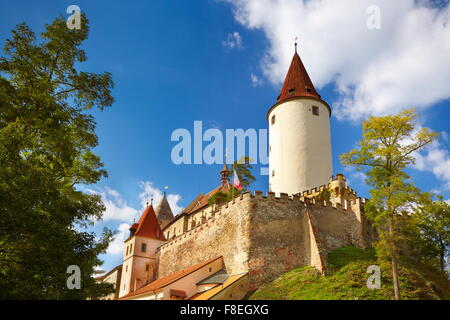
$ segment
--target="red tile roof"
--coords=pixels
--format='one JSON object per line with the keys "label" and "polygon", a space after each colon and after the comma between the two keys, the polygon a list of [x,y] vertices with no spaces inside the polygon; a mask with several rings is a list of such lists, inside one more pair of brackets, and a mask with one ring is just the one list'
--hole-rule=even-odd
{"label": "red tile roof", "polygon": [[175,219],[165,226],[164,230],[165,230],[172,224],[179,219],[185,215],[189,215],[202,209],[209,205],[208,200],[212,195],[220,191],[222,192],[226,192],[231,189],[231,185],[228,181],[224,186],[220,186],[214,189],[206,194],[203,193],[197,196],[188,206],[183,209],[181,213],[176,216]]}
{"label": "red tile roof", "polygon": [[296,52],[293,58],[288,72],[285,79],[280,95],[277,100],[280,102],[290,98],[297,97],[312,97],[320,99],[321,97],[315,89],[313,84],[298,54]]}
{"label": "red tile roof", "polygon": [[161,289],[174,282],[211,263],[219,259],[222,259],[222,256],[221,256],[195,265],[177,272],[157,280],[150,283],[143,287],[120,298],[121,299],[125,299],[130,297],[153,292]]}
{"label": "red tile roof", "polygon": [[182,213],[190,214],[195,212],[205,207],[209,204],[208,201],[211,196],[218,192],[226,192],[230,190],[231,186],[228,182],[227,184],[226,184],[222,186],[222,185],[211,191],[206,194],[202,194],[198,196],[195,200],[182,211]]}
{"label": "red tile roof", "polygon": [[165,240],[164,236],[162,232],[154,210],[152,204],[145,209],[138,222],[138,226],[134,235],[139,236],[156,239]]}

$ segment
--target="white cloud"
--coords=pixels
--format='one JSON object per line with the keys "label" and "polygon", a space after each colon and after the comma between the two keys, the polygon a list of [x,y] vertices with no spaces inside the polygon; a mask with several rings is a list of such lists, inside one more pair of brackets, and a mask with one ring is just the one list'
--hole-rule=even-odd
{"label": "white cloud", "polygon": [[[320,88],[334,82],[340,98],[334,103],[334,114],[341,118],[356,120],[371,115],[378,115],[397,112],[402,109],[411,107],[426,108],[439,101],[450,97],[450,87],[447,82],[450,77],[450,8],[448,3],[440,9],[433,8],[428,0],[415,1],[411,0],[394,1],[390,0],[317,0],[313,1],[291,0],[224,0],[233,4],[235,19],[249,29],[263,30],[269,42],[269,49],[262,62],[262,68],[265,75],[270,81],[278,86],[283,80],[292,57],[294,37],[299,37],[299,52],[316,86]],[[367,9],[372,5],[379,6],[381,14],[381,30],[368,30],[367,25],[368,16]]]}
{"label": "white cloud", "polygon": [[262,85],[263,83],[262,79],[261,79],[256,75],[252,73],[251,72],[250,79],[253,87],[257,87]]}
{"label": "white cloud", "polygon": [[[156,207],[159,203],[163,197],[163,192],[159,189],[154,187],[152,182],[140,182],[140,186],[143,192],[139,194],[139,199],[140,197],[142,207],[144,208],[146,207],[146,203],[151,201],[151,198],[153,198],[153,203]],[[168,194],[167,199],[174,215],[176,215],[181,212],[182,208],[179,204],[181,197],[179,194]]]}
{"label": "white cloud", "polygon": [[138,210],[134,208],[129,206],[127,203],[117,191],[107,187],[104,188],[100,189],[100,191],[92,190],[86,190],[92,193],[97,194],[101,196],[103,202],[106,208],[103,214],[103,221],[117,221],[128,222],[132,220],[140,214]]}
{"label": "white cloud", "polygon": [[449,150],[444,147],[439,141],[435,141],[431,146],[421,153],[417,153],[414,155],[416,159],[414,167],[418,170],[423,171],[428,171],[433,173],[435,177],[443,182],[442,187],[438,189],[434,189],[433,192],[440,193],[444,190],[450,190],[450,154]]}
{"label": "white cloud", "polygon": [[235,49],[233,48],[239,49],[243,48],[243,41],[241,35],[238,33],[240,32],[232,32],[227,35],[227,39],[223,41],[222,40],[222,45],[231,49]]}
{"label": "white cloud", "polygon": [[[146,206],[146,201],[150,202],[151,197],[153,197],[155,207],[163,197],[163,192],[159,189],[154,187],[152,182],[146,182],[140,182],[139,185],[142,191],[138,196],[139,196],[141,208],[134,208],[127,204],[127,203],[119,192],[108,187],[102,188],[98,190],[84,189],[87,192],[100,195],[104,204],[106,209],[103,215],[103,221],[117,221],[122,222],[117,229],[117,233],[108,248],[106,253],[114,255],[118,254],[122,254],[123,243],[129,235],[129,228],[132,221],[139,219]],[[169,194],[167,197],[172,210],[174,214],[179,213],[182,209],[179,203],[181,199],[181,196],[177,194]]]}
{"label": "white cloud", "polygon": [[[103,221],[115,221],[131,223],[134,219],[138,220],[141,214],[146,207],[146,202],[150,202],[153,196],[153,203],[156,208],[163,196],[163,192],[159,189],[154,187],[152,182],[146,182],[140,182],[139,185],[142,191],[138,196],[139,196],[141,207],[137,208],[130,206],[118,191],[115,190],[108,187],[100,188],[98,190],[88,189],[83,189],[87,192],[100,195],[106,208],[103,214]],[[168,194],[167,198],[172,210],[175,215],[181,212],[182,208],[180,205],[181,197],[179,194]]]}
{"label": "white cloud", "polygon": [[123,244],[129,235],[129,231],[130,225],[125,223],[121,224],[120,224],[117,230],[117,234],[115,235],[114,240],[110,243],[106,253],[114,255],[118,254],[122,254],[123,250]]}

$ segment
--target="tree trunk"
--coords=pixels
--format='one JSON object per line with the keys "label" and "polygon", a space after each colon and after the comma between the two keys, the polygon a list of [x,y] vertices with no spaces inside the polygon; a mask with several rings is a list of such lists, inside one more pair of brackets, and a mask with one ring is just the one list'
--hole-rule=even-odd
{"label": "tree trunk", "polygon": [[390,239],[389,240],[391,243],[391,259],[392,269],[393,283],[395,296],[395,300],[401,300],[400,293],[400,289],[398,275],[397,254],[397,250],[394,237],[394,220],[395,218],[393,214],[389,219],[389,230],[390,234],[389,235]]}
{"label": "tree trunk", "polygon": [[393,284],[394,286],[395,300],[401,300],[400,294],[400,290],[398,276],[397,256],[395,249],[396,248],[394,248],[391,261],[392,265]]}

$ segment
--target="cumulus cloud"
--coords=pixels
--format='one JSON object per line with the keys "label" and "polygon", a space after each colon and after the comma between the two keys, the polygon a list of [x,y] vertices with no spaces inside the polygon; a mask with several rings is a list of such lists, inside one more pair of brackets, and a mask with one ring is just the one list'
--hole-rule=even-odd
{"label": "cumulus cloud", "polygon": [[[443,146],[441,142],[435,141],[431,146],[424,151],[420,153],[415,154],[416,161],[415,162],[415,169],[422,171],[428,171],[433,173],[436,178],[443,182],[442,189],[446,190],[450,190],[450,152]],[[433,192],[439,193],[440,190],[438,189]]]}
{"label": "cumulus cloud", "polygon": [[113,241],[110,243],[106,253],[114,255],[118,254],[122,254],[123,250],[123,244],[124,242],[127,238],[129,234],[129,230],[130,226],[129,224],[123,223],[122,225],[121,223],[117,229],[117,232],[115,236]]}
{"label": "cumulus cloud", "polygon": [[[142,207],[145,208],[147,202],[150,202],[151,198],[153,198],[153,202],[155,206],[160,202],[163,197],[163,192],[159,189],[154,187],[152,182],[140,182],[140,186],[143,191],[139,195],[141,202]],[[178,194],[168,194],[167,199],[174,215],[176,215],[181,212],[182,208],[179,203],[182,197]]]}
{"label": "cumulus cloud", "polygon": [[127,222],[133,220],[134,217],[139,216],[139,211],[136,209],[128,205],[127,203],[117,191],[108,187],[97,190],[87,190],[91,193],[100,195],[106,209],[103,214],[103,221],[118,221]]}
{"label": "cumulus cloud", "polygon": [[[268,51],[262,61],[262,68],[266,77],[277,86],[282,82],[291,60],[294,48],[293,44],[295,37],[299,37],[299,52],[316,86],[321,88],[330,83],[334,84],[339,97],[334,104],[334,113],[338,118],[357,120],[372,115],[379,115],[391,113],[410,107],[425,108],[450,97],[450,87],[447,82],[450,77],[450,7],[447,1],[438,8],[429,0],[404,0],[400,1],[384,0],[317,0],[313,1],[293,0],[225,0],[233,5],[235,19],[247,28],[263,31],[269,43]],[[368,29],[368,23],[374,19],[373,4],[380,9],[380,29]]]}
{"label": "cumulus cloud", "polygon": [[222,42],[222,45],[231,49],[235,49],[233,48],[239,49],[243,48],[243,43],[241,35],[240,36],[239,32],[232,32],[227,35],[227,39]]}
{"label": "cumulus cloud", "polygon": [[[117,229],[117,233],[107,249],[107,254],[115,255],[122,254],[123,247],[123,243],[129,235],[129,228],[131,224],[136,218],[136,222],[144,210],[147,204],[153,197],[153,202],[155,206],[160,202],[163,196],[163,191],[155,187],[152,182],[145,181],[138,184],[142,191],[138,196],[140,203],[140,208],[137,208],[130,206],[120,193],[112,188],[106,187],[96,190],[90,189],[86,189],[86,191],[94,194],[99,194],[101,197],[106,209],[103,215],[103,221],[117,221],[121,222]],[[168,194],[167,197],[172,210],[174,214],[178,214],[183,209],[180,205],[181,196],[177,194]]]}
{"label": "cumulus cloud", "polygon": [[[103,214],[103,221],[110,221],[131,222],[134,218],[138,219],[140,215],[146,207],[148,202],[150,202],[152,197],[155,208],[161,200],[163,196],[163,191],[153,186],[152,182],[145,181],[139,183],[139,186],[143,191],[138,195],[141,207],[137,208],[129,205],[119,192],[109,187],[99,188],[97,190],[91,189],[83,189],[92,194],[99,194],[106,208]],[[180,205],[181,197],[179,194],[168,194],[167,198],[172,210],[175,215],[181,212],[182,208]]]}

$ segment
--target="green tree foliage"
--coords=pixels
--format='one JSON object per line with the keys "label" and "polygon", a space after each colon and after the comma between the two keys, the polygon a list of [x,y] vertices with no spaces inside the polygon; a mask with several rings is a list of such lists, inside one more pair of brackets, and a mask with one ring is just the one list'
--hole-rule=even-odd
{"label": "green tree foliage", "polygon": [[450,238],[450,205],[443,200],[443,198],[439,196],[437,201],[433,201],[430,196],[424,201],[422,205],[418,207],[415,213],[417,220],[417,244],[415,247],[419,252],[422,259],[426,262],[432,262],[437,260],[439,268],[446,275],[446,258],[449,254]]}
{"label": "green tree foliage", "polygon": [[208,204],[220,204],[228,202],[239,195],[247,191],[250,186],[257,179],[252,175],[251,171],[254,167],[251,165],[252,159],[248,157],[243,157],[238,160],[240,161],[235,161],[232,166],[232,169],[230,173],[231,179],[235,171],[240,179],[240,182],[243,190],[239,190],[233,186],[226,192],[221,191],[214,193],[208,200]]}
{"label": "green tree foliage", "polygon": [[401,241],[403,240],[404,230],[413,220],[407,219],[405,213],[413,211],[413,207],[409,207],[420,199],[420,192],[414,185],[405,170],[407,166],[414,162],[414,153],[422,149],[436,138],[437,134],[425,128],[416,132],[415,128],[417,117],[415,110],[411,109],[402,112],[396,115],[380,117],[372,117],[363,123],[363,137],[357,148],[341,156],[342,163],[347,166],[354,166],[358,170],[366,169],[367,181],[371,187],[371,199],[366,207],[366,213],[377,229],[380,238],[376,245],[378,257],[389,257],[391,261],[396,299],[400,299],[397,265],[397,257]]}
{"label": "green tree foliage", "polygon": [[251,166],[252,159],[246,156],[240,158],[239,161],[235,161],[232,166],[231,175],[232,178],[235,171],[236,172],[240,180],[242,188],[243,188],[242,192],[243,192],[247,191],[251,184],[256,181],[256,179],[252,174],[251,172],[253,168],[252,164]]}
{"label": "green tree foliage", "polygon": [[[96,284],[92,277],[95,266],[102,264],[97,255],[105,252],[112,237],[111,231],[105,229],[100,239],[84,229],[96,219],[101,219],[104,207],[99,196],[87,194],[77,190],[76,185],[93,184],[106,175],[99,157],[91,151],[97,144],[94,118],[86,112],[96,105],[100,110],[113,104],[111,93],[113,82],[110,73],[98,74],[78,71],[76,65],[87,60],[86,54],[80,47],[83,41],[87,39],[89,30],[87,18],[83,15],[81,30],[69,30],[64,19],[59,18],[45,28],[39,42],[31,29],[25,24],[17,25],[4,47],[4,54],[0,59],[0,299],[74,299],[97,298],[112,291],[110,285]],[[66,272],[69,265],[78,265],[81,270],[81,290],[67,290],[66,281],[69,276]]]}

